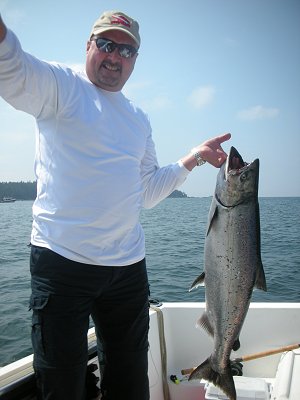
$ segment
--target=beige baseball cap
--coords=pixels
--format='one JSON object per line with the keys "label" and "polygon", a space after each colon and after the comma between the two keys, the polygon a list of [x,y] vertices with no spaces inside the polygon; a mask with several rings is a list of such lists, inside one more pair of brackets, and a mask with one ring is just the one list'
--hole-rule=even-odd
{"label": "beige baseball cap", "polygon": [[140,46],[139,23],[133,19],[125,14],[119,11],[106,11],[96,20],[91,31],[90,38],[94,35],[97,35],[106,31],[113,30],[119,30],[124,32],[134,39],[138,46]]}

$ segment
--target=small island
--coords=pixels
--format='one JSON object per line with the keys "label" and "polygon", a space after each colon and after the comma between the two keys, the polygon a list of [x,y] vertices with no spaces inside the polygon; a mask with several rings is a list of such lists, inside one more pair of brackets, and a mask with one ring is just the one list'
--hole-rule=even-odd
{"label": "small island", "polygon": [[173,191],[168,197],[169,198],[186,198],[188,197],[187,194],[181,191],[177,190]]}

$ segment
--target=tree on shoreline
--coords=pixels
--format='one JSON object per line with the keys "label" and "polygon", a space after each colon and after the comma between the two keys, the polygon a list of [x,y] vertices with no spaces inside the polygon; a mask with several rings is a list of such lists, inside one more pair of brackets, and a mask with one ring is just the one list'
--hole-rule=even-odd
{"label": "tree on shoreline", "polygon": [[36,182],[26,182],[20,181],[22,182],[0,182],[0,200],[4,197],[11,197],[17,200],[34,200],[36,197]]}

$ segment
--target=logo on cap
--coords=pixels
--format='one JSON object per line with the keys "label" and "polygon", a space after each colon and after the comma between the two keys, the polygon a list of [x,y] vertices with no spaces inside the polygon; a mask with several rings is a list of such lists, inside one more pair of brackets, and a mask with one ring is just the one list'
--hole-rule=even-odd
{"label": "logo on cap", "polygon": [[118,24],[126,26],[126,27],[130,28],[131,25],[129,20],[123,16],[116,15],[112,15],[111,24]]}

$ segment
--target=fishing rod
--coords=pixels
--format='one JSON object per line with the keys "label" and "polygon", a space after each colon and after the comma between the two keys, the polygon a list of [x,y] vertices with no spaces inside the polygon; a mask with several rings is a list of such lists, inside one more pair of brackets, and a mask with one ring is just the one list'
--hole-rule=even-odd
{"label": "fishing rod", "polygon": [[265,351],[260,352],[249,355],[243,356],[242,357],[233,359],[232,362],[244,362],[264,357],[283,352],[290,351],[296,349],[300,347],[300,344],[292,344],[294,345],[290,345],[271,350]]}
{"label": "fishing rod", "polygon": [[[274,349],[251,354],[236,358],[232,360],[231,359],[231,363],[239,363],[248,361],[280,353],[288,351],[291,351],[300,347],[300,346],[299,342],[298,344],[289,345]],[[185,369],[181,370],[182,375],[186,375],[191,373],[197,368],[188,368],[190,369]]]}

